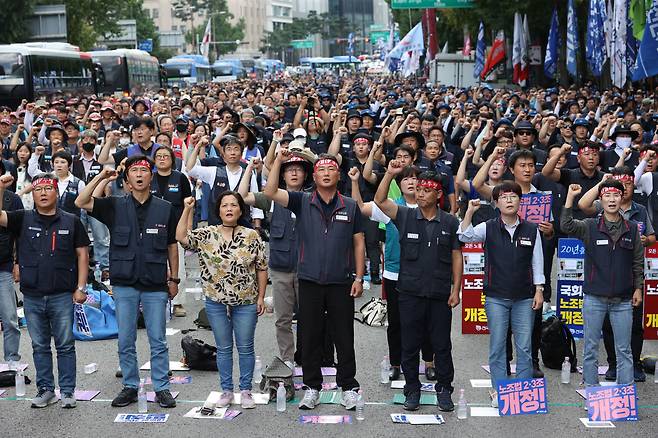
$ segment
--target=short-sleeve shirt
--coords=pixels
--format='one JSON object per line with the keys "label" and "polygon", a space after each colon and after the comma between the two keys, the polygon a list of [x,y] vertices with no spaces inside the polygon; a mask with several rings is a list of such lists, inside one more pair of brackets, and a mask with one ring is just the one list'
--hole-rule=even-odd
{"label": "short-sleeve shirt", "polygon": [[[449,232],[450,242],[450,246],[452,250],[461,250],[461,244],[458,238],[457,231],[459,227],[459,223],[455,217],[439,209],[435,217],[431,220],[423,219],[423,223],[426,224],[424,236],[433,236],[435,229],[435,227],[440,226],[440,221],[449,221],[447,234]],[[416,210],[417,215],[421,214],[417,207],[410,207],[399,205],[396,217],[393,222],[398,229],[401,237],[402,236],[406,235],[408,226],[407,219],[409,217],[407,213],[410,210]]]}
{"label": "short-sleeve shirt", "polygon": [[[7,211],[7,230],[16,235],[20,240],[23,221],[26,210]],[[80,248],[89,246],[90,241],[86,230],[79,218],[80,217],[74,217],[74,248]],[[43,215],[34,210],[41,220],[48,226],[56,219],[55,215]]]}
{"label": "short-sleeve shirt", "polygon": [[[287,208],[299,217],[304,199],[304,192],[293,192],[289,191],[288,193],[289,199]],[[336,203],[338,199],[338,194],[337,192],[329,203],[325,203],[323,199],[318,195],[317,198],[322,207],[324,216],[330,219],[335,209]],[[364,229],[362,215],[359,213],[354,216],[353,234],[363,233]]]}

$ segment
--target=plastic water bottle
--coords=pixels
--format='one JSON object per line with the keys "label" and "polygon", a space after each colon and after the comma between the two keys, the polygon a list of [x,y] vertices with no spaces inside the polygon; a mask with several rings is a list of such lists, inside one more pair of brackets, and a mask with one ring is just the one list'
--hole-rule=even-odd
{"label": "plastic water bottle", "polygon": [[253,374],[254,376],[254,383],[258,384],[259,386],[262,380],[262,363],[259,356],[256,356],[254,370]]}
{"label": "plastic water bottle", "polygon": [[140,381],[138,393],[138,412],[141,413],[147,413],[148,411],[147,400],[147,394],[145,388],[145,380],[142,378]]}
{"label": "plastic water bottle", "polygon": [[276,408],[278,412],[285,412],[286,408],[286,391],[283,382],[279,382],[279,385],[277,389],[276,398]]}
{"label": "plastic water bottle", "polygon": [[363,393],[361,389],[358,391],[358,395],[356,403],[356,419],[360,421],[361,421],[365,420],[364,411],[365,403],[365,399]]}
{"label": "plastic water bottle", "polygon": [[656,360],[656,362],[654,370],[654,383],[658,383],[658,360]]}
{"label": "plastic water bottle", "polygon": [[26,392],[25,380],[24,373],[21,367],[16,363],[15,386],[16,397],[20,397],[25,396]]}
{"label": "plastic water bottle", "polygon": [[172,317],[172,312],[173,312],[171,300],[168,300],[166,306],[166,322],[167,322],[171,321]]}
{"label": "plastic water bottle", "polygon": [[201,289],[201,282],[199,278],[198,277],[195,281],[195,288],[194,297],[195,301],[200,301],[201,299],[202,292]]}
{"label": "plastic water bottle", "polygon": [[565,384],[569,384],[570,382],[571,367],[569,359],[569,357],[565,357],[561,370],[561,383]]}
{"label": "plastic water bottle", "polygon": [[458,419],[463,420],[463,419],[467,419],[468,415],[467,401],[466,401],[465,397],[465,393],[464,389],[460,389],[460,394],[458,403],[457,414]]}
{"label": "plastic water bottle", "polygon": [[388,384],[390,380],[390,367],[389,360],[388,356],[384,356],[383,361],[382,359],[381,366],[380,383],[384,384]]}
{"label": "plastic water bottle", "polygon": [[363,285],[363,290],[370,290],[371,286],[369,281],[368,280],[364,280]]}

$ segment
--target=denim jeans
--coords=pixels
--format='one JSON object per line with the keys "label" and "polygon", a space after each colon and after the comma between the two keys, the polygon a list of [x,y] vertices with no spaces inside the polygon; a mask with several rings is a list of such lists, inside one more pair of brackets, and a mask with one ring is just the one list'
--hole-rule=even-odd
{"label": "denim jeans", "polygon": [[40,297],[23,295],[24,309],[28,331],[32,341],[33,357],[36,370],[36,388],[45,388],[51,390],[55,389],[51,348],[51,339],[54,339],[57,354],[58,376],[60,391],[73,393],[76,385],[76,361],[75,342],[73,334],[73,308],[72,293],[62,293]]}
{"label": "denim jeans", "polygon": [[497,391],[497,382],[508,378],[506,372],[506,343],[508,328],[511,320],[512,331],[517,354],[516,367],[516,378],[532,378],[531,342],[534,319],[534,313],[531,298],[519,300],[504,299],[487,296],[485,300],[485,307],[490,335],[489,362],[492,385],[493,389]]}
{"label": "denim jeans", "polygon": [[123,374],[123,386],[137,389],[139,385],[139,374],[136,350],[137,322],[140,302],[142,307],[150,349],[151,377],[155,391],[160,391],[169,388],[169,361],[168,346],[166,340],[166,307],[168,300],[168,292],[141,291],[132,287],[115,285],[113,289],[119,333],[118,340],[119,364]]}
{"label": "denim jeans", "polygon": [[80,217],[83,224],[91,229],[93,240],[94,257],[95,261],[99,263],[101,271],[109,269],[109,253],[110,235],[107,226],[102,223],[95,218],[88,215],[86,211],[83,210]]}
{"label": "denim jeans", "polygon": [[614,336],[614,340],[617,363],[617,384],[622,385],[632,384],[634,380],[633,363],[631,349],[631,333],[633,314],[631,299],[623,300],[618,303],[613,303],[604,298],[585,293],[583,307],[584,333],[584,344],[583,375],[586,386],[599,385],[598,370],[598,360],[601,332],[606,314],[608,313]]}
{"label": "denim jeans", "polygon": [[[233,367],[233,337],[235,334],[235,342],[238,353],[240,373],[239,386],[240,390],[251,390],[255,360],[254,347],[255,330],[258,317],[256,308],[256,304],[233,306],[228,306],[208,299],[204,302],[209,322],[211,326],[217,347],[217,364],[219,372],[220,384],[223,391],[233,391],[234,387],[232,375]],[[230,309],[230,314],[227,314],[227,309]]]}
{"label": "denim jeans", "polygon": [[21,334],[18,326],[17,307],[14,286],[13,276],[11,272],[0,271],[0,318],[2,321],[4,361],[20,361],[20,356],[19,352],[20,338]]}

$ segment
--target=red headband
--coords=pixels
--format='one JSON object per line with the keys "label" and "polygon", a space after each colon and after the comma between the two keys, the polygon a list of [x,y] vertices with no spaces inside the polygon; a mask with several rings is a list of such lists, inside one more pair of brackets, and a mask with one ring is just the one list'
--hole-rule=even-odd
{"label": "red headband", "polygon": [[580,148],[578,152],[579,155],[588,152],[600,152],[600,150],[598,148],[587,146]]}
{"label": "red headband", "polygon": [[628,181],[633,182],[634,180],[633,176],[625,174],[620,174],[622,175],[614,175],[613,174],[612,179],[624,182]]}
{"label": "red headband", "polygon": [[140,160],[136,161],[128,166],[126,169],[127,170],[133,167],[137,166],[141,166],[145,167],[150,170],[152,168],[151,167],[150,163],[146,160],[142,159],[144,160]]}
{"label": "red headband", "polygon": [[616,193],[622,195],[622,191],[615,187],[605,187],[601,189],[600,195],[601,197],[605,194],[610,193]]}
{"label": "red headband", "polygon": [[37,178],[32,181],[32,185],[33,187],[44,186],[50,186],[57,187],[57,182],[55,179],[47,177],[40,177],[38,178]]}
{"label": "red headband", "polygon": [[427,179],[418,179],[417,182],[417,186],[420,187],[424,187],[439,191],[443,188],[442,187],[440,183],[436,181]]}
{"label": "red headband", "polygon": [[321,166],[328,166],[333,167],[338,170],[338,166],[337,163],[333,160],[328,158],[324,158],[317,161],[316,162],[314,166],[314,171],[318,171],[316,170]]}

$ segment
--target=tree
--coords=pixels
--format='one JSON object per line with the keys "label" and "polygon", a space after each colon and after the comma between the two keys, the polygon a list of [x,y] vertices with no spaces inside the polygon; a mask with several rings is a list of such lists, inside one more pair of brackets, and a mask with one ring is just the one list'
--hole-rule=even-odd
{"label": "tree", "polygon": [[35,0],[7,0],[3,8],[2,14],[0,14],[0,29],[3,29],[0,33],[0,43],[12,43],[25,41],[29,35],[27,22],[32,13],[35,4]]}

